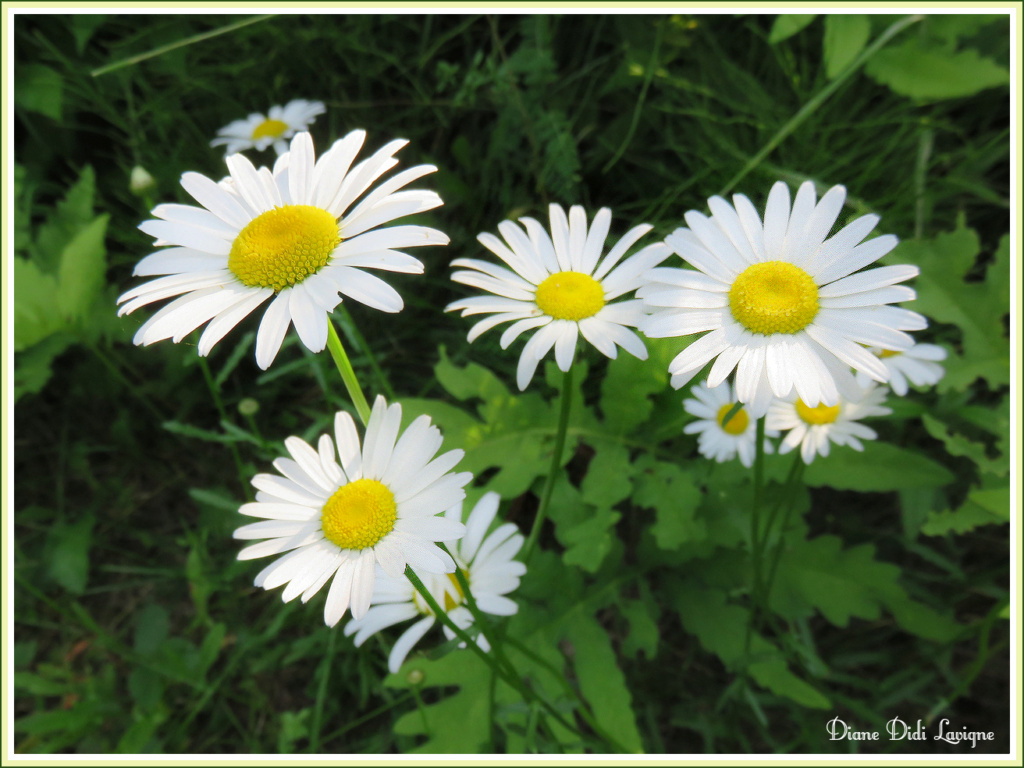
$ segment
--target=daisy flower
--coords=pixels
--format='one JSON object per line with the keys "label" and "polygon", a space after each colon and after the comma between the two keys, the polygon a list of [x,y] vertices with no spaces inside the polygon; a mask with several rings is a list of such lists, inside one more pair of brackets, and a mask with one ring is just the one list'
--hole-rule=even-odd
{"label": "daisy flower", "polygon": [[[916,387],[935,385],[944,375],[945,369],[937,363],[947,357],[947,351],[942,347],[931,344],[916,344],[909,349],[901,352],[873,347],[870,351],[879,357],[882,363],[887,368],[891,388],[898,396],[905,396],[908,391],[908,381]],[[863,373],[857,373],[858,384],[865,387],[870,380]]]}
{"label": "daisy flower", "polygon": [[286,602],[300,596],[304,604],[334,577],[326,599],[324,619],[328,626],[335,626],[349,607],[356,618],[366,615],[373,594],[377,564],[389,576],[398,578],[408,564],[420,571],[435,574],[452,573],[457,565],[435,543],[459,538],[467,531],[461,521],[439,515],[466,497],[463,488],[473,475],[450,472],[465,452],[456,449],[434,458],[443,438],[426,415],[416,418],[399,438],[401,407],[397,403],[390,406],[378,395],[373,407],[362,448],[351,415],[340,411],[335,418],[335,444],[329,435],[322,435],[315,449],[296,436],[284,441],[291,458],[278,458],[273,464],[280,474],[257,474],[251,482],[258,490],[255,502],[241,506],[240,513],[265,519],[236,529],[234,539],[266,539],[243,549],[237,557],[244,560],[286,553],[257,574],[254,585],[269,590],[286,584],[282,598]]}
{"label": "daisy flower", "polygon": [[[699,418],[685,427],[683,431],[687,434],[698,434],[698,450],[702,455],[719,463],[730,461],[738,455],[743,465],[748,468],[753,465],[756,449],[756,420],[750,418],[748,411],[742,407],[725,423],[725,418],[737,403],[734,387],[726,383],[710,389],[705,381],[690,390],[695,399],[683,400],[684,411]],[[764,449],[765,453],[773,453],[773,446],[767,437],[778,437],[778,431],[765,429]]]}
{"label": "daisy flower", "polygon": [[[490,491],[475,505],[466,522],[466,536],[458,542],[448,542],[447,546],[454,554],[457,566],[465,577],[478,608],[485,613],[507,617],[517,612],[517,604],[505,596],[517,588],[527,566],[513,559],[525,541],[514,524],[505,523],[484,537],[497,512],[500,496]],[[355,634],[355,646],[361,646],[373,633],[416,617],[421,617],[401,635],[390,653],[388,666],[391,673],[396,673],[411,650],[436,622],[436,616],[405,575],[395,578],[380,573],[375,590],[372,607],[363,618],[350,621],[344,631],[346,636]],[[438,575],[417,573],[437,603],[461,630],[473,624],[473,615],[466,606],[465,596],[454,573]],[[459,523],[462,517],[462,503],[446,511],[446,518]],[[488,651],[490,646],[482,635],[475,640],[481,649]],[[449,641],[456,636],[446,625],[443,629]]]}
{"label": "daisy flower", "polygon": [[283,106],[276,105],[271,107],[266,115],[259,113],[252,113],[246,119],[234,121],[218,130],[218,137],[211,142],[212,147],[226,145],[225,153],[229,155],[249,149],[264,150],[272,144],[279,156],[288,150],[287,139],[304,130],[314,122],[315,118],[326,111],[325,106],[322,102],[296,99]]}
{"label": "daisy flower", "polygon": [[812,182],[801,184],[791,208],[789,188],[780,181],[771,188],[762,222],[749,198],[736,194],[731,205],[718,196],[709,199],[711,218],[692,210],[685,215],[686,225],[665,239],[674,251],[696,269],[661,268],[650,270],[649,283],[637,292],[652,312],[640,327],[648,337],[671,337],[708,332],[681,352],[669,365],[673,387],[681,387],[713,359],[707,385],[715,388],[736,368],[736,395],[760,417],[773,397],[786,398],[792,390],[805,402],[835,405],[839,399],[834,372],[849,366],[882,383],[890,376],[884,364],[864,347],[874,345],[896,351],[909,350],[914,341],[905,331],[923,329],[927,323],[922,315],[889,305],[917,297],[911,288],[896,284],[918,275],[918,267],[903,265],[861,270],[895,248],[898,238],[886,234],[861,243],[880,219],[874,215],[862,216],[827,238],[843,206],[846,193],[842,186],[832,187],[818,203]]}
{"label": "daisy flower", "polygon": [[197,173],[184,173],[181,186],[202,206],[166,204],[152,210],[156,219],[143,222],[139,228],[156,239],[156,246],[167,246],[139,261],[133,274],[141,276],[163,275],[121,295],[119,316],[143,306],[177,296],[138,329],[133,343],[147,345],[170,337],[176,343],[209,320],[197,346],[204,357],[223,336],[259,306],[269,301],[257,332],[256,361],[265,370],[273,362],[291,323],[305,346],[317,353],[327,345],[329,314],[345,296],[385,312],[399,312],[403,307],[402,298],[389,284],[364,270],[375,269],[422,274],[423,263],[397,249],[448,243],[448,237],[435,229],[413,225],[379,228],[381,224],[442,205],[440,197],[432,191],[398,190],[437,168],[423,164],[396,174],[364,196],[376,180],[398,162],[392,156],[408,142],[396,139],[353,167],[353,162],[365,138],[365,131],[353,131],[315,161],[311,135],[302,132],[291,141],[291,151],[279,157],[274,169],[256,169],[242,154],[225,159],[231,175],[219,183]]}
{"label": "daisy flower", "polygon": [[533,377],[539,361],[554,347],[555,359],[562,372],[570,370],[579,333],[605,356],[615,359],[618,345],[640,359],[646,359],[648,353],[641,339],[627,328],[636,327],[643,315],[641,300],[611,301],[641,286],[644,274],[670,254],[669,248],[662,243],[650,245],[622,261],[624,255],[651,227],[645,224],[630,229],[602,260],[601,255],[611,222],[611,209],[600,208],[588,229],[584,208],[572,205],[568,217],[561,205],[550,205],[551,235],[533,218],[520,218],[526,231],[507,219],[497,226],[507,245],[490,233],[479,234],[478,241],[502,260],[507,267],[475,259],[456,259],[451,266],[467,268],[452,275],[454,281],[495,294],[458,300],[448,305],[445,311],[462,310],[462,316],[493,313],[473,326],[468,335],[470,343],[487,330],[505,322],[512,322],[499,339],[503,350],[525,331],[536,330],[523,349],[518,365],[517,385],[523,391]]}
{"label": "daisy flower", "polygon": [[779,454],[785,454],[799,446],[804,464],[810,464],[816,455],[829,456],[830,443],[846,445],[858,451],[864,450],[861,440],[875,440],[878,433],[858,421],[863,418],[888,415],[892,413],[890,408],[882,406],[888,392],[888,387],[879,387],[872,382],[866,390],[861,390],[859,397],[847,397],[848,391],[843,387],[835,405],[819,404],[811,408],[801,399],[794,395],[787,399],[774,401],[769,408],[766,419],[766,427],[782,431],[789,430],[779,445]]}

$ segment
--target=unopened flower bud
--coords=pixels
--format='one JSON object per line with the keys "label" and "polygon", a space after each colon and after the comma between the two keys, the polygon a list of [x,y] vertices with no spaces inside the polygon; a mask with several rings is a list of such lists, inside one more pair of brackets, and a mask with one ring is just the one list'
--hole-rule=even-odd
{"label": "unopened flower bud", "polygon": [[137,165],[132,168],[130,176],[130,189],[134,194],[139,195],[149,190],[155,186],[155,180],[147,170],[139,165]]}

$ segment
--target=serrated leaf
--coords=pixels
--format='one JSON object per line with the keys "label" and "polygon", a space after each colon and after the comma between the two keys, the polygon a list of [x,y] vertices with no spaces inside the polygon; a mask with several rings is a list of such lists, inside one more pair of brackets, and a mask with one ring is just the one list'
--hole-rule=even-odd
{"label": "serrated leaf", "polygon": [[657,655],[660,636],[657,619],[660,614],[657,603],[638,600],[625,600],[619,603],[619,610],[628,623],[630,632],[622,642],[622,654],[636,660],[638,653],[642,652],[648,660],[653,660]]}
{"label": "serrated leaf", "polygon": [[889,46],[877,52],[867,63],[864,71],[876,81],[901,95],[924,101],[932,101],[969,96],[991,87],[1006,85],[1009,81],[1009,71],[990,59],[981,57],[976,49],[967,49],[957,52],[948,52],[929,47],[914,36],[897,45]]}
{"label": "serrated leaf", "polygon": [[83,320],[103,287],[106,268],[104,239],[109,215],[103,214],[79,231],[62,252],[58,273],[58,282],[56,298],[57,306],[62,316],[71,322]]}
{"label": "serrated leaf", "polygon": [[697,510],[701,501],[702,495],[692,476],[675,464],[659,461],[645,455],[636,461],[634,502],[637,506],[654,508],[657,518],[651,529],[660,549],[675,550],[685,543],[701,540],[706,536],[706,527],[703,521],[697,518]]}
{"label": "serrated leaf", "polygon": [[587,468],[587,473],[581,484],[583,499],[588,503],[598,506],[611,507],[628,497],[632,491],[630,458],[628,449],[620,444],[601,441],[594,441],[595,454]]}
{"label": "serrated leaf", "polygon": [[650,396],[662,391],[667,387],[669,377],[667,371],[668,363],[680,347],[676,340],[648,339],[646,342],[650,357],[644,362],[630,355],[624,354],[609,362],[606,374],[601,383],[601,395],[600,406],[606,430],[614,433],[628,434],[647,421],[654,409]]}
{"label": "serrated leaf", "polygon": [[594,573],[599,569],[604,559],[611,550],[615,540],[614,527],[622,515],[607,508],[599,508],[588,514],[585,520],[569,527],[562,525],[558,527],[558,538],[567,547],[562,559],[568,565],[576,565],[589,572]]}
{"label": "serrated leaf", "polygon": [[18,64],[15,80],[15,105],[22,109],[39,113],[58,121],[62,119],[63,91],[64,79],[56,70],[41,64]]}
{"label": "serrated leaf", "polygon": [[64,323],[54,304],[54,297],[57,291],[57,282],[54,276],[43,273],[35,263],[19,258],[14,258],[14,351],[21,351],[26,349],[65,327]]}
{"label": "serrated leaf", "polygon": [[14,390],[15,404],[22,396],[40,392],[52,376],[52,365],[55,358],[74,342],[74,338],[69,334],[59,332],[48,336],[40,342],[15,355]]}
{"label": "serrated leaf", "polygon": [[796,34],[812,23],[818,14],[784,14],[778,16],[775,20],[770,31],[768,40],[770,44],[776,44]]}
{"label": "serrated leaf", "polygon": [[942,536],[950,534],[963,534],[981,526],[988,525],[1006,524],[1006,517],[1001,514],[996,514],[972,500],[968,497],[961,506],[954,510],[947,510],[932,512],[925,523],[921,528],[921,533],[928,536]]}
{"label": "serrated leaf", "polygon": [[[922,414],[921,419],[923,424],[930,435],[944,443],[946,451],[953,456],[960,456],[968,458],[976,464],[981,471],[999,476],[1005,476],[1009,471],[1009,457],[1002,453],[993,458],[989,456],[985,445],[971,440],[961,434],[951,433],[947,425],[935,417],[929,414]],[[1004,422],[1008,432],[1009,422],[1008,413],[1006,412]]]}
{"label": "serrated leaf", "polygon": [[45,272],[56,273],[60,260],[61,254],[78,233],[94,220],[95,173],[91,166],[85,166],[81,171],[78,179],[70,188],[64,197],[53,209],[37,230],[32,248],[33,259]]}
{"label": "serrated leaf", "polygon": [[871,26],[867,16],[860,14],[848,14],[834,13],[825,16],[825,33],[823,43],[823,53],[826,66],[826,76],[831,80],[841,73],[863,50],[869,38]]}
{"label": "serrated leaf", "polygon": [[676,606],[684,628],[699,639],[703,648],[719,657],[728,669],[735,671],[745,668],[758,684],[805,707],[819,709],[829,709],[832,703],[812,686],[792,673],[789,669],[781,653],[773,644],[756,633],[752,633],[749,655],[744,647],[749,617],[748,609],[728,603],[724,592],[700,586],[676,589]]}
{"label": "serrated leaf", "polygon": [[949,470],[921,454],[886,443],[875,441],[864,442],[864,452],[859,452],[847,446],[833,447],[828,457],[817,457],[805,471],[804,478],[807,485],[813,487],[828,486],[841,490],[868,492],[890,491],[910,488],[940,486],[953,482],[954,476]]}

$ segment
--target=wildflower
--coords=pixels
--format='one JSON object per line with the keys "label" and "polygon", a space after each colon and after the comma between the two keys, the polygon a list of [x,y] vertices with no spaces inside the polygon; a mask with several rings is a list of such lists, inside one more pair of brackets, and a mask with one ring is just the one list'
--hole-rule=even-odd
{"label": "wildflower", "polygon": [[[752,466],[756,450],[756,419],[751,419],[746,409],[741,407],[726,421],[727,417],[738,403],[733,385],[725,383],[710,389],[705,381],[690,390],[695,399],[687,399],[682,402],[687,413],[696,416],[698,420],[687,424],[683,431],[687,434],[698,434],[698,449],[701,455],[720,463],[732,460],[738,455],[742,464],[748,468]],[[772,443],[766,438],[779,436],[777,431],[766,429],[763,447],[766,453],[773,453]]]}
{"label": "wildflower", "polygon": [[249,149],[263,150],[272,145],[279,156],[289,150],[286,140],[309,127],[317,117],[327,111],[323,102],[295,99],[284,106],[276,105],[271,107],[266,115],[259,113],[252,113],[245,119],[237,120],[218,130],[218,137],[211,142],[212,147],[226,145],[225,153],[229,155]]}

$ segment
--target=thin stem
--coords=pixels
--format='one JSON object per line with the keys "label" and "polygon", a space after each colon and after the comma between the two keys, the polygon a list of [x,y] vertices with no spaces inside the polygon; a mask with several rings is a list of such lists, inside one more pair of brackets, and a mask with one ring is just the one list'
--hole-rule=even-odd
{"label": "thin stem", "polygon": [[389,401],[395,399],[395,393],[386,375],[378,363],[366,338],[359,330],[347,309],[342,303],[338,308],[356,344],[365,355],[385,394]]}
{"label": "thin stem", "polygon": [[328,341],[327,346],[344,383],[351,399],[364,426],[368,423],[371,411],[360,386],[357,378],[332,321],[328,317]]}
{"label": "thin stem", "polygon": [[[783,499],[781,503],[786,509],[780,529],[780,536],[773,555],[764,589],[763,599],[766,611],[784,545],[783,535],[788,525],[791,513],[795,505],[794,500],[795,490],[799,484],[806,466],[798,453],[783,493]],[[765,541],[767,541],[768,529],[765,533]]]}
{"label": "thin stem", "polygon": [[320,678],[317,695],[311,720],[309,740],[309,749],[311,753],[319,752],[320,733],[322,718],[322,711],[326,697],[327,685],[335,649],[335,640],[337,633],[331,629],[328,636],[328,645],[322,665],[323,672]]}
{"label": "thin stem", "polygon": [[522,550],[521,561],[527,562],[539,536],[540,530],[547,514],[556,478],[560,471],[571,406],[572,366],[564,373],[561,391],[560,413],[553,451],[551,467],[547,476],[540,503],[530,534]]}
{"label": "thin stem", "polygon": [[745,647],[748,651],[753,630],[756,623],[761,600],[761,557],[760,524],[760,508],[763,489],[765,416],[757,419],[755,433],[755,459],[753,469],[753,499],[751,515],[751,551],[753,578],[751,594],[752,600],[750,616],[745,641]]}
{"label": "thin stem", "polygon": [[[199,356],[198,360],[210,393],[222,422],[230,422],[217,384],[213,377],[205,357]],[[229,445],[236,467],[238,478],[246,494],[250,493],[241,456],[236,443],[232,442]]]}

